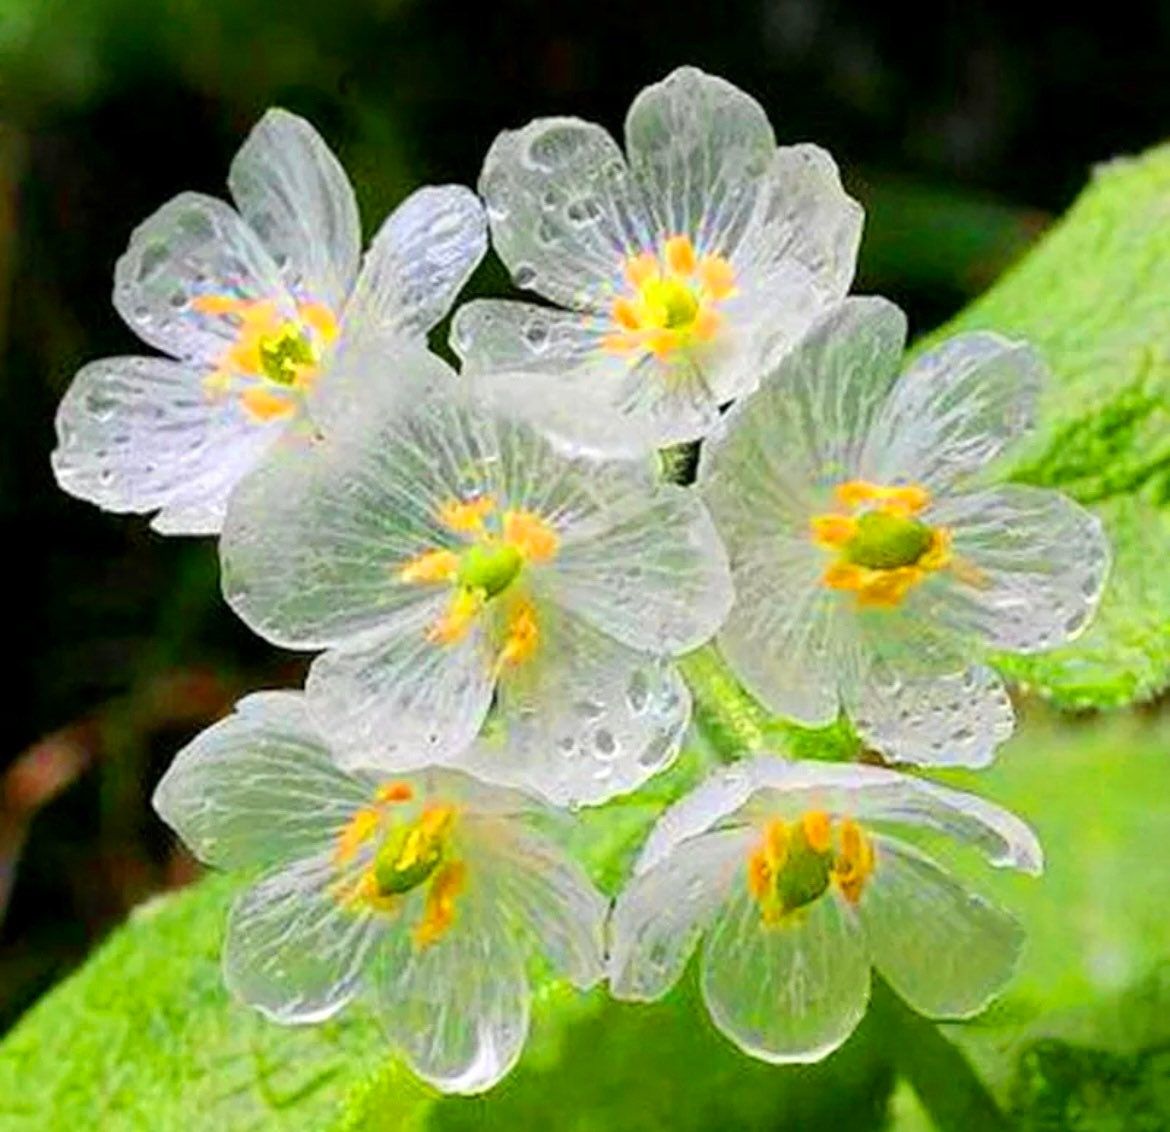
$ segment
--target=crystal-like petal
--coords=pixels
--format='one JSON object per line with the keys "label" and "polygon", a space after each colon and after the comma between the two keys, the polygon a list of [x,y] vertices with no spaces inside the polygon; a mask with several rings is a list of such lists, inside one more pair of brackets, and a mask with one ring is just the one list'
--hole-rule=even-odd
{"label": "crystal-like petal", "polygon": [[1022,928],[1012,917],[976,893],[969,892],[933,862],[907,845],[885,838],[876,840],[877,867],[864,890],[858,909],[875,967],[913,1008],[931,1017],[959,1018],[972,1016],[982,1010],[1009,980],[1025,939]]}
{"label": "crystal-like petal", "polygon": [[773,1063],[813,1062],[821,1059],[847,1039],[865,1012],[869,989],[869,958],[854,914],[831,892],[775,927],[763,924],[759,907],[744,884],[736,891],[703,947],[701,989],[715,1025],[748,1054]]}
{"label": "crystal-like petal", "polygon": [[337,896],[339,875],[331,854],[301,860],[265,877],[236,900],[229,917],[223,957],[224,978],[230,990],[245,1002],[281,1023],[316,1023],[330,1017],[352,1000],[378,928],[369,910],[347,906]]}
{"label": "crystal-like petal", "polygon": [[345,333],[363,335],[374,331],[424,343],[427,332],[446,315],[458,294],[482,258],[487,244],[486,221],[481,203],[469,189],[456,185],[420,188],[403,201],[385,221],[368,250],[354,292],[344,313]]}
{"label": "crystal-like petal", "polygon": [[270,691],[241,699],[232,715],[208,728],[178,753],[154,792],[153,807],[203,862],[224,868],[271,865],[323,851],[356,810],[368,801],[369,786],[343,772],[332,759],[324,739],[308,717],[300,694]]}
{"label": "crystal-like petal", "polygon": [[617,899],[610,925],[609,981],[612,994],[619,999],[651,1001],[661,997],[678,981],[698,940],[727,898],[734,883],[743,879],[742,867],[754,835],[748,830],[731,830],[705,834],[683,842],[667,857],[629,881]]}
{"label": "crystal-like petal", "polygon": [[59,485],[67,492],[112,511],[146,512],[162,510],[154,525],[171,533],[205,534],[219,531],[229,492],[286,427],[284,419],[260,423],[243,413],[237,398],[209,399],[197,370],[165,358],[129,357],[103,359],[82,367],[59,405],[56,422],[58,443],[51,460]]}
{"label": "crystal-like petal", "polygon": [[682,67],[640,92],[631,106],[624,131],[631,169],[643,190],[660,236],[688,236],[700,252],[732,256],[748,225],[777,145],[765,112],[755,100],[726,81],[691,67]]}
{"label": "crystal-like petal", "polygon": [[237,315],[199,309],[194,301],[204,296],[254,302],[264,300],[275,302],[278,312],[293,320],[297,312],[276,265],[258,237],[233,209],[217,199],[186,191],[165,204],[134,230],[128,248],[115,267],[114,305],[126,322],[143,340],[177,359],[213,366],[238,339]]}
{"label": "crystal-like petal", "polygon": [[643,204],[621,152],[609,134],[597,126],[571,117],[535,120],[521,130],[501,132],[488,152],[479,184],[480,194],[486,202],[494,246],[518,286],[534,291],[559,304],[577,309],[606,309],[614,294],[623,288],[625,260],[653,244],[653,235],[643,213]]}
{"label": "crystal-like petal", "polygon": [[339,162],[309,122],[282,109],[270,109],[255,126],[233,160],[228,176],[229,189],[244,219],[256,233],[277,265],[288,289],[303,300],[326,304],[335,314],[340,311],[355,278],[361,249],[360,221],[352,187]]}
{"label": "crystal-like petal", "polygon": [[935,577],[920,598],[933,617],[996,648],[1018,652],[1032,652],[1053,648],[1079,635],[1089,623],[1102,594],[1110,562],[1109,543],[1099,519],[1067,497],[1050,490],[1011,485],[944,499],[935,510],[937,521],[953,532],[953,552],[961,568]]}
{"label": "crystal-like petal", "polygon": [[877,483],[920,483],[937,493],[980,471],[1003,450],[1032,427],[1038,395],[1045,376],[1044,365],[1032,347],[985,331],[954,336],[917,359],[897,382],[873,427],[858,465],[859,477]]}

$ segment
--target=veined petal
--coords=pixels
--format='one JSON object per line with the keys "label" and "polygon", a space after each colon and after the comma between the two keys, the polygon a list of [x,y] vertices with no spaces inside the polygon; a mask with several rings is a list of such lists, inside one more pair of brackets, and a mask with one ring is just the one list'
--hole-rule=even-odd
{"label": "veined petal", "polygon": [[551,374],[576,367],[622,369],[628,364],[626,359],[601,351],[602,340],[611,330],[606,318],[572,311],[564,311],[519,301],[490,299],[475,299],[460,306],[454,315],[450,337],[450,346],[464,364],[465,371],[494,372],[531,372]]}
{"label": "veined petal", "polygon": [[286,427],[287,420],[259,422],[245,415],[236,398],[208,399],[199,371],[164,358],[128,357],[94,361],[80,370],[58,408],[56,424],[58,443],[51,460],[59,484],[66,492],[112,511],[147,512],[163,509],[155,525],[172,533],[215,533],[221,524],[228,494]]}
{"label": "veined petal", "polygon": [[287,318],[295,318],[297,312],[276,265],[258,237],[233,209],[220,200],[187,191],[170,200],[134,230],[126,253],[116,262],[114,304],[122,318],[145,341],[177,359],[214,365],[238,337],[236,315],[197,309],[193,301],[205,295],[247,301],[271,300]]}
{"label": "veined petal", "polygon": [[576,531],[567,535],[556,561],[547,572],[546,586],[556,601],[630,647],[652,653],[679,654],[700,645],[715,633],[731,606],[732,592],[725,552],[704,505],[692,490],[663,483],[654,487],[612,525],[595,527],[584,538]]}
{"label": "veined petal", "polygon": [[353,998],[378,928],[369,910],[344,905],[337,897],[338,873],[330,853],[302,860],[264,878],[237,899],[229,915],[223,958],[224,979],[232,993],[276,1022],[289,1023],[316,1023],[331,1017]]}
{"label": "veined petal", "polygon": [[325,741],[306,713],[302,696],[294,693],[271,692],[251,695],[240,701],[232,715],[206,729],[177,755],[154,792],[153,807],[203,862],[222,868],[265,865],[306,857],[325,850],[355,811],[368,801],[369,785],[343,772],[332,759]]}
{"label": "veined petal", "polygon": [[459,762],[485,777],[535,790],[555,804],[594,804],[635,788],[671,762],[679,748],[690,715],[690,698],[685,685],[669,662],[627,648],[574,615],[547,605],[537,607],[540,639],[535,655],[519,666],[501,671],[497,691],[499,729],[476,744]]}
{"label": "veined petal", "polygon": [[944,499],[936,507],[937,521],[953,532],[953,551],[964,570],[939,574],[921,596],[932,616],[962,632],[971,633],[994,648],[1028,653],[1053,648],[1079,635],[1088,624],[1099,602],[1109,569],[1110,547],[1099,519],[1067,497],[1050,490],[1012,485]]}
{"label": "veined petal", "polygon": [[677,69],[661,82],[645,88],[632,103],[626,122],[625,135],[631,170],[643,190],[661,236],[689,236],[701,253],[734,254],[751,218],[763,182],[777,146],[765,112],[755,100],[726,81],[690,66]]}
{"label": "veined petal", "polygon": [[715,1026],[749,1055],[777,1064],[819,1061],[846,1040],[864,1015],[869,993],[869,957],[854,914],[832,893],[776,926],[766,926],[745,882],[737,890],[703,947],[701,989]]}
{"label": "veined petal", "polygon": [[651,1001],[663,996],[680,978],[698,940],[728,898],[732,885],[742,878],[742,869],[753,835],[749,830],[730,830],[706,834],[689,839],[647,871],[641,871],[628,882],[617,899],[610,925],[609,984],[615,999]]}
{"label": "veined petal", "polygon": [[1032,428],[1038,395],[1045,375],[1043,362],[1031,347],[986,331],[956,336],[922,355],[899,379],[874,423],[858,466],[860,477],[876,483],[919,483],[938,493],[981,470],[1010,444]]}
{"label": "veined petal", "polygon": [[475,737],[491,705],[494,660],[481,623],[473,624],[460,642],[442,643],[430,639],[429,632],[442,615],[447,598],[442,595],[396,617],[380,633],[364,635],[315,659],[306,682],[307,704],[323,731],[332,738],[340,759],[348,765],[396,771],[451,760]]}
{"label": "veined petal", "polygon": [[503,1077],[517,1061],[529,1029],[530,993],[525,964],[530,940],[510,929],[512,924],[494,916],[475,889],[473,876],[459,902],[454,927],[428,947],[417,948],[406,930],[389,931],[375,953],[367,976],[383,1026],[418,1074],[446,1093],[476,1093],[486,1090]]}
{"label": "veined petal", "polygon": [[500,133],[487,154],[478,189],[487,206],[494,247],[518,286],[532,290],[561,305],[584,310],[605,307],[622,285],[626,259],[654,243],[639,194],[619,149],[609,134],[598,126],[573,118],[538,118],[520,130]]}
{"label": "veined petal", "polygon": [[863,892],[858,911],[875,965],[902,998],[917,1011],[934,1018],[964,1018],[979,1013],[1006,984],[1015,968],[1024,940],[1023,929],[1011,916],[977,894],[967,891],[933,862],[909,846],[888,838],[877,838],[877,865]]}
{"label": "veined petal", "polygon": [[242,216],[259,237],[275,263],[281,265],[281,274],[288,289],[300,298],[325,304],[334,312],[340,311],[356,276],[361,249],[360,221],[352,187],[341,165],[310,122],[281,109],[270,109],[257,123],[234,158],[228,176],[229,188]]}
{"label": "veined petal", "polygon": [[483,208],[475,194],[461,185],[420,188],[404,200],[384,222],[365,257],[362,270],[343,317],[347,333],[363,335],[373,332],[394,335],[422,343],[430,329],[446,315],[458,294],[482,258],[488,242]]}

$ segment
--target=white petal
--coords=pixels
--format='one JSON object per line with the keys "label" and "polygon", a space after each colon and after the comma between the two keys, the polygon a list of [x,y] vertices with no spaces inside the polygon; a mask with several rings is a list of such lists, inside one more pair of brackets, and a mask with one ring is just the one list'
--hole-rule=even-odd
{"label": "white petal", "polygon": [[275,1021],[283,1023],[316,1023],[333,1016],[353,998],[377,928],[369,912],[342,906],[334,891],[341,878],[329,854],[299,861],[261,880],[236,900],[229,916],[223,958],[224,980],[234,994]]}
{"label": "white petal", "polygon": [[243,218],[252,227],[280,269],[287,288],[301,299],[325,304],[337,315],[355,279],[361,248],[360,220],[352,187],[341,165],[310,122],[281,109],[270,109],[256,125],[232,161],[228,179],[229,188]]}
{"label": "white petal", "polygon": [[549,375],[595,363],[599,369],[624,370],[628,360],[601,351],[601,340],[610,330],[607,318],[512,300],[476,299],[460,306],[454,315],[450,337],[450,345],[468,371],[536,372]]}
{"label": "white petal", "polygon": [[501,132],[488,152],[478,188],[487,206],[493,244],[517,286],[534,291],[560,304],[578,309],[607,308],[616,289],[622,288],[625,261],[653,243],[636,185],[615,142],[602,128],[573,118],[536,119],[521,130]]}
{"label": "white petal", "polygon": [[59,406],[56,422],[58,445],[51,458],[58,483],[65,491],[112,511],[141,513],[164,509],[156,525],[170,533],[215,533],[222,522],[227,498],[234,486],[287,426],[283,419],[260,424],[244,414],[236,398],[208,399],[199,371],[164,358],[128,357],[94,361],[80,370]]}
{"label": "white petal", "polygon": [[816,1062],[846,1041],[865,1012],[869,989],[869,959],[854,915],[831,892],[814,902],[800,916],[775,927],[766,927],[745,883],[738,889],[704,945],[701,991],[716,1027],[748,1054],[773,1063]]}
{"label": "white petal", "polygon": [[725,551],[703,504],[693,490],[662,483],[630,500],[609,524],[591,524],[588,533],[569,530],[555,561],[546,573],[546,585],[556,600],[628,646],[650,652],[676,655],[699,646],[717,631],[732,604],[732,589]]}
{"label": "white petal", "polygon": [[369,786],[343,772],[333,761],[325,741],[306,714],[301,696],[291,693],[267,693],[245,697],[232,715],[208,728],[179,752],[153,793],[153,807],[202,861],[224,869],[272,863],[309,856],[326,848],[356,810],[368,802]]}
{"label": "white petal", "polygon": [[437,508],[465,490],[469,467],[483,465],[491,455],[483,429],[438,389],[451,379],[450,372],[436,358],[419,353],[398,357],[388,371],[369,375],[388,387],[354,404],[346,424],[324,438],[289,437],[234,492],[221,541],[224,592],[229,603],[254,630],[275,643],[293,647],[324,647],[364,631],[378,630],[403,612],[415,617],[420,606],[434,601],[436,588],[402,582],[397,575],[402,566],[429,549],[455,545],[452,534],[438,521]]}
{"label": "white petal", "polygon": [[662,236],[687,235],[702,253],[732,254],[745,232],[776,147],[774,135],[763,110],[756,101],[726,81],[685,66],[639,93],[629,110],[625,131],[630,167],[645,193]]}
{"label": "white petal", "polygon": [[530,993],[525,966],[529,941],[485,907],[470,886],[457,904],[456,925],[431,946],[418,949],[406,930],[389,932],[375,953],[368,976],[378,1012],[393,1042],[401,1048],[415,1072],[446,1093],[478,1093],[491,1087],[509,1071],[518,1059],[529,1029]]}
{"label": "white petal", "polygon": [[1046,376],[1042,361],[1031,347],[987,332],[975,332],[954,337],[921,356],[897,382],[867,441],[860,469],[861,477],[878,483],[915,482],[939,491],[982,469],[1011,443],[1032,428],[1038,394]]}
{"label": "white petal", "polygon": [[671,762],[677,753],[690,715],[690,693],[672,666],[664,660],[628,649],[579,618],[546,606],[538,606],[540,644],[534,657],[503,673],[497,688],[499,729],[474,746],[459,763],[488,778],[534,790],[555,804],[594,804],[635,788]]}
{"label": "white petal", "polygon": [[926,857],[906,845],[881,837],[876,844],[876,868],[863,892],[858,909],[874,964],[902,998],[918,1011],[931,1017],[962,1018],[978,1014],[1007,983],[1017,963],[1025,932],[1013,918],[975,893],[969,892]]}
{"label": "white petal", "polygon": [[963,632],[972,633],[994,648],[1026,653],[1053,648],[1079,635],[1087,626],[1099,602],[1109,569],[1110,547],[1099,519],[1070,499],[1054,491],[1013,485],[942,500],[932,511],[932,520],[953,531],[953,553],[966,569],[935,576],[920,598],[930,615]]}
{"label": "white petal", "polygon": [[238,326],[234,315],[202,313],[191,305],[196,296],[220,296],[247,301],[272,300],[290,320],[296,311],[275,264],[257,236],[227,203],[189,191],[173,198],[134,230],[128,248],[115,267],[114,305],[127,324],[145,341],[180,360],[215,364],[237,338]]}
{"label": "white petal", "polygon": [[906,322],[900,310],[883,299],[847,299],[817,323],[797,349],[788,354],[752,397],[737,404],[726,416],[720,433],[703,447],[698,481],[734,559],[739,541],[788,534],[800,538],[808,537],[810,517],[826,508],[833,485],[853,477],[868,429],[896,374],[905,338]]}
{"label": "white petal", "polygon": [[895,761],[924,766],[987,766],[994,758],[996,749],[1009,738],[1014,728],[1014,711],[1001,679],[991,670],[981,665],[932,677],[905,676],[896,666],[870,656],[842,689],[845,704],[854,726],[866,743]]}
{"label": "white petal", "polygon": [[491,704],[493,659],[480,624],[473,626],[463,640],[448,645],[430,641],[426,634],[442,614],[446,598],[439,598],[398,616],[383,632],[358,638],[315,659],[305,685],[309,708],[346,765],[380,768],[391,772],[450,760],[475,737]]}
{"label": "white petal", "polygon": [[742,866],[749,850],[752,834],[744,829],[705,834],[684,842],[648,871],[641,871],[627,883],[617,899],[610,926],[609,984],[615,999],[651,1001],[661,997],[678,981],[697,942],[727,898],[733,884],[742,881]]}
{"label": "white petal", "polygon": [[[824,726],[836,720],[839,709],[835,624],[838,597],[821,584],[825,564],[823,552],[806,539],[746,537],[745,538],[730,537],[736,601],[718,639],[720,651],[743,685],[772,711],[808,726]],[[725,535],[740,515],[725,512],[723,528]]]}
{"label": "white petal", "polygon": [[374,331],[422,341],[431,328],[444,317],[483,256],[487,245],[486,220],[478,197],[461,185],[420,188],[408,197],[386,219],[370,247],[344,317],[345,333],[364,335]]}

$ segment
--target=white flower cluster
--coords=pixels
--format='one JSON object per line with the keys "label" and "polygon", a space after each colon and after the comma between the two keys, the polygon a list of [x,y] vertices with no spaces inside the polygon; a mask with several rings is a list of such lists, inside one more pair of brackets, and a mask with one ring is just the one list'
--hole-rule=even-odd
{"label": "white flower cluster", "polygon": [[[886,300],[848,297],[863,217],[823,149],[778,145],[761,106],[725,81],[685,67],[638,95],[627,116],[625,153],[603,129],[573,118],[541,119],[493,143],[478,188],[421,188],[389,216],[363,256],[355,196],[338,162],[307,122],[279,110],[267,113],[234,159],[228,181],[236,206],[184,192],[138,227],[116,269],[115,306],[135,332],[166,355],[104,359],[82,369],[60,406],[54,468],[63,489],[113,511],[152,512],[162,533],[219,534],[225,598],[247,624],[274,644],[317,652],[304,691],[253,694],[179,754],[154,797],[158,811],[208,864],[265,870],[231,911],[223,967],[231,990],[279,1022],[317,1022],[366,994],[412,1067],[446,1091],[484,1090],[516,1063],[527,1032],[534,957],[584,988],[606,978],[615,997],[653,1000],[677,981],[702,936],[701,986],[714,1023],[748,1053],[775,1062],[817,1060],[846,1039],[866,1007],[871,965],[917,1010],[947,1018],[977,1013],[1007,980],[1022,942],[1014,920],[952,878],[931,856],[932,841],[965,843],[997,865],[1039,872],[1041,850],[1025,825],[995,807],[887,766],[795,762],[751,751],[665,812],[613,907],[565,850],[558,832],[575,809],[636,789],[676,756],[692,707],[675,659],[712,639],[743,686],[777,715],[814,727],[845,715],[885,764],[984,766],[1013,728],[1012,706],[987,654],[1054,648],[1083,630],[1101,594],[1110,554],[1098,522],[1066,497],[1039,488],[994,486],[987,467],[1031,426],[1044,368],[1029,347],[988,334],[965,334],[921,355],[899,374],[907,324]],[[554,304],[475,300],[454,314],[458,375],[426,345],[487,248],[487,230],[516,283]],[[659,448],[702,440],[696,484],[666,483]]]}

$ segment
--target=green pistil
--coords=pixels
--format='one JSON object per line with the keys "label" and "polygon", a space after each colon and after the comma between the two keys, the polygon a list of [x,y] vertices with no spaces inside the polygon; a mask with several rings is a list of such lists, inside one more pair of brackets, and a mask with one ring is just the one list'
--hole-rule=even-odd
{"label": "green pistil", "polygon": [[657,314],[660,325],[666,329],[679,330],[689,328],[695,321],[699,308],[699,302],[692,290],[687,285],[668,279],[647,284],[644,293],[647,304]]}
{"label": "green pistil", "polygon": [[293,385],[301,368],[314,365],[317,361],[311,342],[302,328],[294,323],[287,323],[278,333],[262,340],[259,346],[259,352],[263,373],[272,381],[282,385]]}
{"label": "green pistil", "polygon": [[863,513],[857,520],[857,533],[842,550],[845,560],[856,565],[877,570],[888,570],[915,565],[930,548],[934,534],[930,527],[914,519],[906,518],[881,509]]}
{"label": "green pistil", "polygon": [[[418,887],[429,879],[441,863],[444,853],[444,840],[440,837],[419,837],[415,826],[403,825],[391,831],[377,853],[374,864],[374,874],[380,896],[402,895]],[[411,854],[407,854],[408,843],[414,833],[416,843]]]}
{"label": "green pistil", "polygon": [[508,587],[519,574],[523,561],[520,553],[515,547],[503,542],[489,541],[472,546],[463,553],[460,564],[458,579],[460,585],[469,590],[480,590],[487,599],[496,596]]}
{"label": "green pistil", "polygon": [[802,831],[796,831],[788,849],[788,854],[775,879],[775,892],[781,907],[788,913],[811,904],[825,892],[830,883],[832,863],[832,852],[819,853],[807,844]]}

